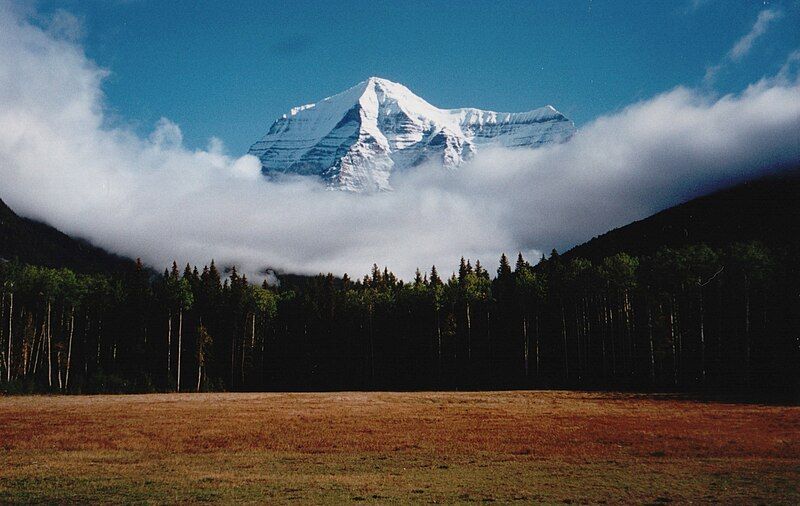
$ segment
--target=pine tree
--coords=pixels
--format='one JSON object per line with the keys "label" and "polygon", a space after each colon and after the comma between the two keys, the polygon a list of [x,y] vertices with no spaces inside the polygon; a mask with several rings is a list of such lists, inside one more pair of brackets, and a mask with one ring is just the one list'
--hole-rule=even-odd
{"label": "pine tree", "polygon": [[500,262],[497,273],[499,279],[504,280],[510,279],[512,273],[508,259],[505,254],[505,253],[501,254]]}

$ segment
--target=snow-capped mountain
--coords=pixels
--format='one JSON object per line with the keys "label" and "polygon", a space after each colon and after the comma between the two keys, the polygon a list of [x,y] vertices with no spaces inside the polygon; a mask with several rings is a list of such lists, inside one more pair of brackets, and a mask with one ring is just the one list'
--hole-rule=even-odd
{"label": "snow-capped mountain", "polygon": [[528,148],[566,141],[575,133],[574,124],[551,106],[520,113],[501,113],[470,108],[454,109],[439,109],[417,96],[404,86],[381,78],[373,77],[343,92],[313,104],[296,107],[273,123],[267,134],[250,148],[249,153],[260,158],[264,174],[288,173],[320,176],[333,188],[355,191],[389,190],[391,173],[432,160],[440,161],[447,168],[456,167],[473,157],[479,150],[489,146]]}

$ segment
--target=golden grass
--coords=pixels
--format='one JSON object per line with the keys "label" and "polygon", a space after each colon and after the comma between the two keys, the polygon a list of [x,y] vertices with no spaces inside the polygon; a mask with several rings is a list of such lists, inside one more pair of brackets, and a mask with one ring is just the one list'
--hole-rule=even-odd
{"label": "golden grass", "polygon": [[696,402],[661,396],[559,392],[489,392],[477,393],[184,394],[120,396],[0,397],[0,502],[204,502],[339,502],[344,501],[445,503],[478,501],[521,502],[677,502],[800,503],[800,408]]}

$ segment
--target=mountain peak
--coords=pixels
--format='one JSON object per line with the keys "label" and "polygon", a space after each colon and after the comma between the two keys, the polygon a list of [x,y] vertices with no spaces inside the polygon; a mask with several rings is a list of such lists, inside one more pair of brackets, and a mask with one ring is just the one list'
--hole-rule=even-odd
{"label": "mountain peak", "polygon": [[361,83],[366,83],[372,85],[395,86],[400,86],[405,88],[405,86],[387,79],[376,76],[371,76],[366,80]]}
{"label": "mountain peak", "polygon": [[330,187],[355,191],[390,190],[389,178],[393,172],[435,160],[446,168],[455,168],[473,157],[479,148],[490,145],[518,148],[524,147],[533,148],[552,143],[567,141],[575,132],[574,124],[550,105],[522,113],[503,113],[472,108],[454,109],[439,109],[415,94],[404,85],[382,78],[373,76],[342,92],[314,103],[296,107],[273,123],[266,135],[252,146],[249,152],[261,160],[263,172],[267,175],[286,173],[320,176]]}
{"label": "mountain peak", "polygon": [[388,92],[413,94],[407,87],[402,84],[394,82],[390,80],[375,76],[373,76],[355,86],[358,87],[364,87],[365,89],[380,89]]}

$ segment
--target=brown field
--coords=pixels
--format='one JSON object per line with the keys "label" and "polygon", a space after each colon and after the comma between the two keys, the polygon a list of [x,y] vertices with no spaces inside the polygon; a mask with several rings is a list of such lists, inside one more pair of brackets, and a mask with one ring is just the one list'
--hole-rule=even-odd
{"label": "brown field", "polygon": [[503,392],[489,393],[174,394],[122,396],[0,397],[0,502],[237,502],[285,502],[462,503],[473,502],[576,503],[729,503],[800,504],[800,408],[699,402],[664,396],[562,392]]}

